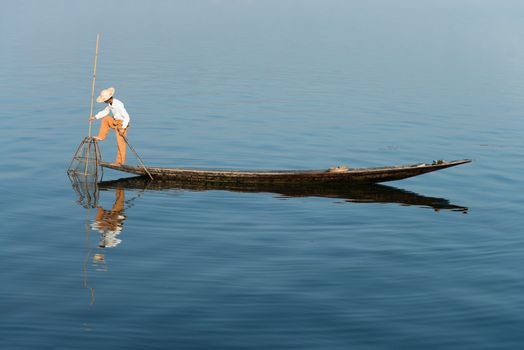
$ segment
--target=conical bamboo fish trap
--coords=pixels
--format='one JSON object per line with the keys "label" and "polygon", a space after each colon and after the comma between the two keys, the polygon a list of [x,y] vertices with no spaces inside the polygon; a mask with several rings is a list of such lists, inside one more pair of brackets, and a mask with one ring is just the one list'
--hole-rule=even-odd
{"label": "conical bamboo fish trap", "polygon": [[91,137],[85,137],[75,153],[68,169],[68,173],[78,176],[91,177],[97,182],[99,175],[103,176],[103,171],[100,165],[101,159],[101,155],[98,142]]}

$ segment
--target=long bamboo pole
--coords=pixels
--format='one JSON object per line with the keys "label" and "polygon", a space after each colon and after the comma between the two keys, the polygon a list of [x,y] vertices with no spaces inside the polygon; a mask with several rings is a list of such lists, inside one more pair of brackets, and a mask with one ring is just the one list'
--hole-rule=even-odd
{"label": "long bamboo pole", "polygon": [[[98,58],[99,46],[100,33],[97,33],[96,46],[94,62],[93,74],[92,85],[92,93],[91,98],[89,118],[88,142],[88,150],[86,156],[86,162],[84,174],[86,177],[88,174],[89,156],[90,152],[91,142],[91,136],[92,122],[91,117],[93,112],[94,98],[95,88],[96,74],[97,62]],[[94,165],[98,168],[98,163]]]}
{"label": "long bamboo pole", "polygon": [[92,93],[90,107],[89,121],[90,121],[89,125],[89,129],[88,136],[91,137],[91,130],[92,122],[91,118],[93,111],[94,100],[95,86],[96,76],[97,64],[99,49],[99,45],[100,33],[97,34],[96,44],[96,48],[94,62],[93,76],[92,83]]}

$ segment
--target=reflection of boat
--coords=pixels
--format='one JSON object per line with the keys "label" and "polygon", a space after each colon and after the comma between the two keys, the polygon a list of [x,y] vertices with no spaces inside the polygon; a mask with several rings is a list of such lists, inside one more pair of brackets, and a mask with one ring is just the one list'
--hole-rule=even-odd
{"label": "reflection of boat", "polygon": [[239,184],[195,183],[190,183],[171,180],[156,180],[152,181],[144,177],[139,176],[110,181],[103,181],[98,184],[101,190],[133,189],[150,190],[184,190],[197,191],[220,190],[236,192],[266,192],[278,194],[284,197],[305,197],[309,196],[342,199],[348,202],[361,203],[397,203],[403,205],[411,205],[432,208],[436,210],[449,210],[466,212],[469,208],[450,204],[448,200],[443,198],[427,197],[411,192],[384,185],[372,184],[354,186],[340,185],[312,185],[306,186],[302,185],[254,184],[243,185]]}
{"label": "reflection of boat", "polygon": [[[300,183],[304,184],[323,183],[343,183],[347,184],[360,183],[374,183],[398,180],[415,176],[471,162],[471,160],[444,161],[440,160],[429,164],[419,164],[400,166],[368,168],[355,168],[337,167],[324,170],[271,170],[249,171],[227,170],[195,169],[147,167],[148,172],[155,178],[168,178],[180,181],[190,182],[241,183],[269,183],[274,184],[287,183]],[[99,165],[107,168],[139,175],[146,175],[145,169],[139,166],[123,165],[114,165],[103,162]]]}

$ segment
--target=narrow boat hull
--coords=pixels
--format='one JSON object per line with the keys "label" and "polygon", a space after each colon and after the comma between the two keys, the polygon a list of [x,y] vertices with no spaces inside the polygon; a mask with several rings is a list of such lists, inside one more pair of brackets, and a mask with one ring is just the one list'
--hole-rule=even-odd
{"label": "narrow boat hull", "polygon": [[[419,164],[388,167],[366,168],[357,168],[340,171],[320,170],[309,170],[305,171],[295,170],[257,171],[217,170],[197,169],[146,167],[150,174],[156,179],[168,179],[183,182],[203,182],[233,184],[310,184],[353,184],[376,183],[399,180],[471,162],[471,160],[465,159],[452,161],[439,161],[432,164]],[[100,166],[137,175],[146,175],[145,171],[141,166],[123,165],[114,165],[102,162]]]}

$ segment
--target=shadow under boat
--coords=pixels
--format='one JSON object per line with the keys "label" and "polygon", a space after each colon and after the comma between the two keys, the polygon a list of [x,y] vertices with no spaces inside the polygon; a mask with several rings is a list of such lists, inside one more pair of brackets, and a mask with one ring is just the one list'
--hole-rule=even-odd
{"label": "shadow under boat", "polygon": [[443,210],[449,210],[467,213],[467,207],[450,204],[449,200],[443,198],[423,196],[416,193],[389,186],[377,184],[357,185],[302,185],[254,184],[226,184],[205,182],[201,183],[175,181],[167,179],[161,180],[151,180],[143,176],[137,176],[115,180],[98,182],[100,190],[123,189],[134,189],[158,191],[172,190],[206,191],[215,190],[252,193],[273,193],[285,197],[323,197],[343,200],[347,202],[358,203],[391,203],[408,206],[415,206],[431,208],[436,211]]}

